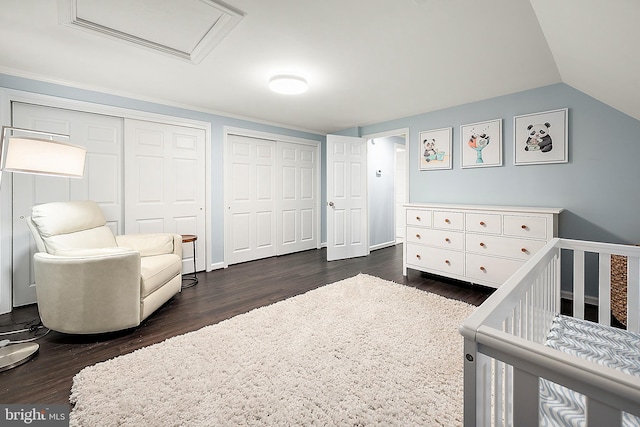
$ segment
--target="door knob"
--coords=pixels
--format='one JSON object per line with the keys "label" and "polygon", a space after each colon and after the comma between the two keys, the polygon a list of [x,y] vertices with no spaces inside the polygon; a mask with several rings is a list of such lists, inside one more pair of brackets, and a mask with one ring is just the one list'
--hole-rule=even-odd
{"label": "door knob", "polygon": [[327,203],[329,204],[329,206],[333,207],[334,205],[334,203],[332,202]]}

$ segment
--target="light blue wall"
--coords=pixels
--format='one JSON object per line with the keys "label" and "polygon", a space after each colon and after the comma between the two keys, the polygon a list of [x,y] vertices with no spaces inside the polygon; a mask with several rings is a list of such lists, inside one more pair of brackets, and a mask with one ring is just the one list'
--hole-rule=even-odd
{"label": "light blue wall", "polygon": [[[621,243],[640,243],[640,197],[637,191],[640,175],[638,164],[640,157],[640,122],[564,84],[558,84],[433,112],[357,128],[347,129],[337,134],[357,136],[409,127],[409,196],[411,202],[433,202],[563,207],[566,211],[560,216],[560,237]],[[7,75],[0,74],[0,87],[207,122],[211,123],[212,221],[213,263],[223,261],[223,237],[224,221],[223,198],[223,126],[229,126],[322,141],[321,241],[326,242],[326,188],[326,141],[325,136],[192,110]],[[513,116],[549,110],[569,108],[569,164],[514,166],[513,161]],[[503,147],[504,167],[460,169],[460,125],[499,118],[503,119]],[[419,131],[453,126],[453,170],[418,171]]]}
{"label": "light blue wall", "polygon": [[[150,102],[99,92],[75,88],[7,75],[0,74],[0,87],[69,99],[177,117],[211,123],[211,195],[213,208],[211,213],[212,227],[211,233],[212,241],[212,260],[214,264],[222,262],[224,253],[224,231],[223,156],[223,130],[225,126],[234,127],[307,139],[321,141],[322,146],[321,150],[325,152],[326,139],[324,135],[310,133],[238,119]],[[326,236],[324,213],[323,208],[322,235]],[[326,194],[322,180],[322,195]],[[321,206],[324,207],[324,195]]]}
{"label": "light blue wall", "polygon": [[[409,157],[410,165],[409,194],[411,202],[430,202],[559,207],[566,209],[560,216],[559,237],[619,243],[640,243],[640,196],[638,188],[640,181],[640,121],[622,113],[565,84],[556,84],[545,87],[428,113],[363,127],[362,134],[370,134],[406,127],[410,127]],[[560,109],[569,108],[569,163],[561,164],[514,166],[513,118],[517,115]],[[499,118],[503,119],[503,149],[504,167],[460,169],[460,125]],[[419,132],[444,127],[453,127],[453,170],[419,171]]]}

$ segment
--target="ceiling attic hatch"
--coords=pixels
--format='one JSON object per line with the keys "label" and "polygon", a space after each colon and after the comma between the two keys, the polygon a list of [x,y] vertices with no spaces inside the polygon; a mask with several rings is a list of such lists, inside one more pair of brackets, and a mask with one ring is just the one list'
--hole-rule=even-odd
{"label": "ceiling attic hatch", "polygon": [[168,54],[195,63],[201,62],[213,49],[238,23],[243,18],[243,13],[217,1],[210,0],[58,0],[59,22],[64,25],[89,31],[99,35],[115,38]]}

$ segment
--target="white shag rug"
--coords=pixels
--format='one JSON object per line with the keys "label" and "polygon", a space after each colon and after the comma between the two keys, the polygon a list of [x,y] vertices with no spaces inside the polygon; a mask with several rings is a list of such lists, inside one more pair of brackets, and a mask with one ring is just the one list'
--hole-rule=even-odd
{"label": "white shag rug", "polygon": [[472,313],[474,306],[371,276],[361,274],[201,329],[86,368],[74,377],[70,400],[74,405],[70,419],[71,426],[462,426],[463,378],[463,340],[456,330],[462,321]]}

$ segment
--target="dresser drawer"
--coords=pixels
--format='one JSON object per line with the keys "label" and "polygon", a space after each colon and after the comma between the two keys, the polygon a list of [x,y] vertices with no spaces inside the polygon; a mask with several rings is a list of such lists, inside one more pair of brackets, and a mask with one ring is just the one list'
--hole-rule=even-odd
{"label": "dresser drawer", "polygon": [[497,234],[502,234],[502,222],[501,215],[497,214],[473,213],[467,213],[465,216],[465,227],[466,231],[486,233]]}
{"label": "dresser drawer", "polygon": [[442,249],[428,247],[411,243],[407,243],[406,256],[406,263],[409,265],[416,265],[419,269],[423,268],[431,270],[437,270],[446,273],[461,276],[464,271],[464,253]]}
{"label": "dresser drawer", "polygon": [[489,235],[471,234],[466,234],[466,251],[479,254],[490,255],[527,260],[545,245],[545,241],[520,239]]}
{"label": "dresser drawer", "polygon": [[462,232],[443,230],[429,229],[414,227],[407,227],[407,232],[406,237],[407,241],[440,247],[446,249],[459,250],[463,250],[464,246],[464,236]]}
{"label": "dresser drawer", "polygon": [[477,280],[481,282],[488,282],[500,286],[524,264],[524,262],[467,253],[465,263],[465,275],[471,280]]}
{"label": "dresser drawer", "polygon": [[440,211],[433,211],[433,225],[435,228],[455,230],[463,231],[464,215],[462,212]]}
{"label": "dresser drawer", "polygon": [[505,215],[503,220],[504,222],[504,234],[509,236],[533,238],[538,239],[546,239],[547,235],[547,221],[545,217],[535,216]]}
{"label": "dresser drawer", "polygon": [[406,211],[406,224],[416,226],[430,227],[432,224],[432,217],[431,219],[432,211],[430,210],[408,209]]}

